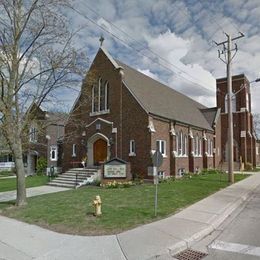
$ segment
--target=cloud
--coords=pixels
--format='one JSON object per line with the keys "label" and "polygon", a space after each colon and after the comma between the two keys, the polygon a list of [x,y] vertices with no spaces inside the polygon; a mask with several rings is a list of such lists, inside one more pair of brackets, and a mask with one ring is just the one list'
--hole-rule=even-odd
{"label": "cloud", "polygon": [[158,81],[159,80],[158,75],[155,74],[148,69],[142,70],[143,69],[138,69],[138,71],[148,76],[149,77],[154,79]]}
{"label": "cloud", "polygon": [[[260,31],[260,0],[252,0],[248,1],[238,0],[202,1],[178,1],[164,0],[160,1],[134,0],[130,1],[112,0],[96,0],[94,6],[91,0],[79,0],[81,11],[100,25],[105,27],[110,33],[105,32],[97,26],[78,15],[72,15],[72,24],[77,27],[86,22],[84,30],[79,35],[78,45],[86,48],[87,53],[93,58],[99,46],[99,38],[102,33],[105,38],[104,45],[113,56],[134,67],[146,74],[162,81],[207,105],[215,105],[214,93],[215,87],[215,78],[226,76],[226,65],[218,59],[218,49],[212,41],[220,42],[227,39],[223,31],[230,33],[234,38],[240,30],[245,33],[246,37],[237,41],[239,50],[233,61],[232,68],[233,74],[245,73],[251,81],[259,76],[260,66],[260,49],[259,45],[260,39],[258,35]],[[252,101],[254,111],[260,111],[260,103],[254,94]],[[128,44],[125,44],[113,38],[112,33]],[[148,48],[162,57],[165,61],[152,54]],[[95,9],[93,13],[89,8]]]}

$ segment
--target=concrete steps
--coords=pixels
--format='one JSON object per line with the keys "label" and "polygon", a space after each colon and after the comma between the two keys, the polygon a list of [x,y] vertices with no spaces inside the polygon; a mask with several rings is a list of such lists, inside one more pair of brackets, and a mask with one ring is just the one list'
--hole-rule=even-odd
{"label": "concrete steps", "polygon": [[89,183],[93,182],[96,177],[97,177],[99,169],[95,168],[72,168],[74,169],[70,169],[66,172],[59,175],[54,179],[50,181],[47,185],[52,186],[60,187],[73,188],[77,188],[88,183]]}

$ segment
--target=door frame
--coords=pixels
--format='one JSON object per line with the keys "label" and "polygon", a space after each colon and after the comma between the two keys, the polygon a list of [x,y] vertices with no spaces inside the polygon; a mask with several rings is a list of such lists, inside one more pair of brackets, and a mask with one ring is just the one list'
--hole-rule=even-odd
{"label": "door frame", "polygon": [[103,139],[107,144],[107,156],[106,160],[108,161],[110,158],[110,143],[108,138],[104,135],[100,133],[96,133],[89,138],[87,142],[87,165],[93,166],[94,164],[94,148],[93,146],[95,141],[97,141],[99,139]]}

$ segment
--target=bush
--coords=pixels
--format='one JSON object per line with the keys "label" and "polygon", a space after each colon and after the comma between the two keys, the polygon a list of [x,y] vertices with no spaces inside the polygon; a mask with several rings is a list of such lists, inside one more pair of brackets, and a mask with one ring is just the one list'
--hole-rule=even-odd
{"label": "bush", "polygon": [[40,157],[37,161],[36,174],[39,175],[44,175],[46,172],[47,165],[47,161],[46,158],[42,157]]}
{"label": "bush", "polygon": [[96,186],[101,186],[101,182],[100,179],[96,179],[90,184]]}
{"label": "bush", "polygon": [[99,186],[110,189],[119,188],[127,188],[131,186],[135,185],[132,181],[124,182],[120,182],[113,180],[115,181],[109,182],[105,183],[107,184],[102,184]]}

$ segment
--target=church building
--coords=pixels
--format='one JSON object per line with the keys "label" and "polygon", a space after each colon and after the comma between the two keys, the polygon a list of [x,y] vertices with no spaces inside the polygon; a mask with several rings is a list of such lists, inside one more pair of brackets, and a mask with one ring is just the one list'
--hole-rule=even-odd
{"label": "church building", "polygon": [[152,178],[153,171],[151,155],[158,149],[163,154],[163,162],[159,170],[160,177],[179,176],[186,172],[197,172],[205,168],[213,168],[218,167],[221,161],[221,124],[220,109],[216,107],[208,108],[171,88],[147,76],[112,57],[102,46],[101,46],[83,82],[81,92],[73,107],[72,111],[65,127],[65,138],[63,146],[63,170],[79,166],[84,159],[88,167],[98,166],[113,158],[119,158],[131,164],[132,175],[147,179]]}

